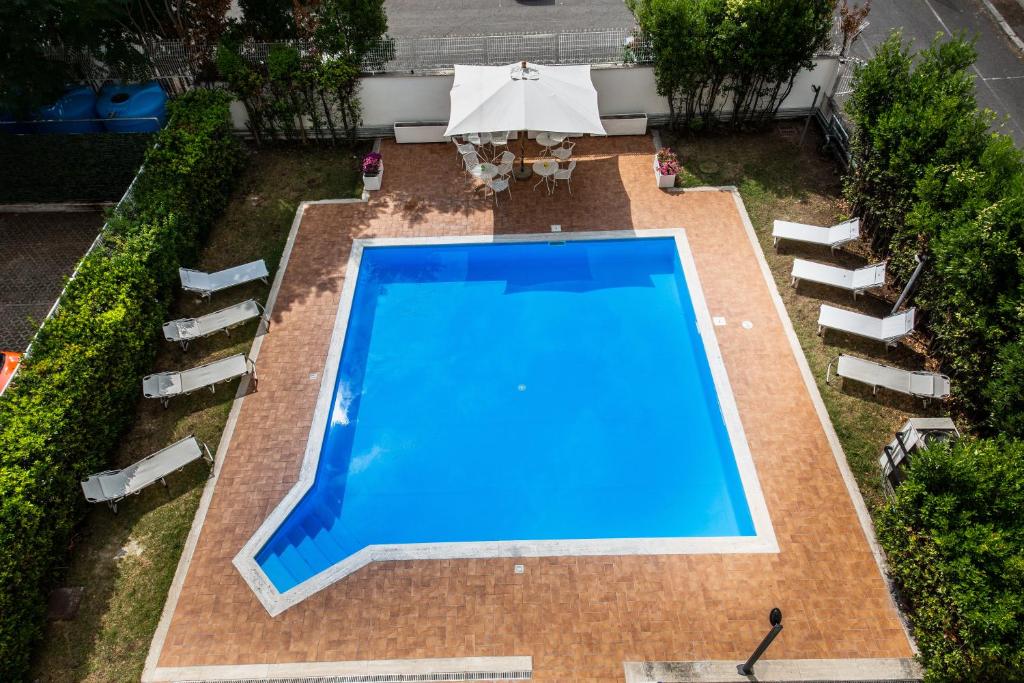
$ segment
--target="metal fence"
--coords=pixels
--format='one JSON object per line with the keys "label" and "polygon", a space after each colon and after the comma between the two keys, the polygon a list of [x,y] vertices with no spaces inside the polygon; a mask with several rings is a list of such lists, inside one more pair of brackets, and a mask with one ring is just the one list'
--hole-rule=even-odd
{"label": "metal fence", "polygon": [[456,64],[479,65],[501,65],[523,60],[547,64],[604,64],[649,63],[654,59],[649,43],[632,28],[572,32],[393,38],[381,42],[364,60],[364,69],[370,73],[389,72],[419,73],[450,69]]}
{"label": "metal fence", "polygon": [[[523,60],[549,64],[649,64],[654,62],[651,44],[635,27],[560,32],[414,37],[385,37],[364,58],[363,70],[368,73],[427,73],[450,69],[456,64],[481,65],[501,65]],[[138,80],[149,78],[160,79],[174,92],[194,85],[200,68],[213,62],[212,49],[192,46],[179,40],[149,42],[143,49],[149,59],[143,73],[136,70],[125,72],[114,66],[100,62],[87,54],[70,54],[54,50],[52,56],[74,64],[84,80],[98,82],[117,78]],[[242,55],[253,63],[264,63],[274,43],[250,42],[243,43]],[[837,56],[842,42],[842,33],[837,19],[832,26],[827,46],[819,52],[819,56]],[[307,54],[313,48],[309,42],[288,41]]]}
{"label": "metal fence", "polygon": [[[633,27],[590,31],[422,37],[385,37],[364,58],[363,70],[368,73],[427,73],[450,69],[456,64],[483,65],[501,65],[523,60],[548,64],[645,64],[654,61],[650,45]],[[213,63],[213,50],[194,47],[181,41],[170,40],[151,42],[142,49],[148,58],[146,67],[127,70],[97,60],[87,53],[75,53],[52,49],[49,56],[72,64],[83,80],[99,83],[113,79],[141,80],[158,79],[174,93],[195,85],[199,70]],[[242,56],[253,64],[265,64],[273,43],[248,41],[241,47]],[[304,53],[310,53],[313,45],[304,41],[287,41]]]}

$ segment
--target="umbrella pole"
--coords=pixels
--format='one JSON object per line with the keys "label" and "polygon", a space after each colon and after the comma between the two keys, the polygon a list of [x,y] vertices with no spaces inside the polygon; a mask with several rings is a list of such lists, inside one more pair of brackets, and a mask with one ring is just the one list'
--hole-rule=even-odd
{"label": "umbrella pole", "polygon": [[521,131],[520,144],[520,161],[519,168],[515,171],[514,175],[517,180],[527,180],[532,174],[532,169],[525,166],[525,143],[527,136],[527,130]]}

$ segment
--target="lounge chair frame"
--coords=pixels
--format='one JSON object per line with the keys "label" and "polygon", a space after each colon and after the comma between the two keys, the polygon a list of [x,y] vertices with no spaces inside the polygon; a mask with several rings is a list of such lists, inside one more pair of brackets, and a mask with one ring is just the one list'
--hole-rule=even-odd
{"label": "lounge chair frame", "polygon": [[[240,306],[251,303],[255,306],[258,312],[257,318],[263,323],[265,332],[269,332],[270,320],[263,305],[253,299],[250,299],[196,318],[182,318],[170,321],[163,325],[164,336],[167,341],[178,342],[183,351],[187,351],[191,342],[200,339],[222,332],[229,336],[231,330],[248,322],[254,318],[248,317],[224,326],[209,329],[201,333],[186,337],[180,334],[180,330],[183,323],[192,323],[200,326],[203,321]],[[177,339],[173,335],[174,331],[178,331]]]}
{"label": "lounge chair frame", "polygon": [[852,292],[855,301],[859,295],[872,288],[884,286],[885,282],[886,262],[872,264],[856,269],[848,269],[828,264],[796,258],[793,263],[791,274],[791,285],[796,289],[801,281],[811,282]]}
{"label": "lounge chair frame", "polygon": [[[913,331],[915,324],[915,314],[916,308],[910,308],[905,311],[882,318],[878,318],[855,311],[822,304],[820,310],[817,331],[818,335],[823,335],[825,329],[833,329],[837,331],[885,343],[887,347],[896,347],[900,340],[907,336]],[[822,323],[821,318],[825,315],[826,309],[832,310],[849,315],[851,319],[864,319],[879,323],[880,331],[884,331],[887,322],[899,320],[906,321],[909,315],[910,324],[909,329],[905,326],[893,334],[887,334],[883,333],[878,335],[870,334],[856,330],[851,327],[844,327]]]}
{"label": "lounge chair frame", "polygon": [[[170,398],[177,396],[184,396],[206,388],[210,389],[211,393],[215,393],[215,389],[218,384],[231,381],[240,377],[249,376],[253,389],[258,391],[258,379],[255,362],[243,354],[234,355],[181,371],[174,371],[150,374],[143,379],[143,390],[145,398],[158,398],[165,409],[168,407]],[[147,384],[162,377],[180,376],[234,359],[240,356],[245,360],[245,371],[227,376],[214,382],[197,386],[187,390],[182,390],[171,394],[147,393]]]}
{"label": "lounge chair frame", "polygon": [[904,391],[889,385],[875,383],[862,378],[839,374],[839,364],[842,358],[846,357],[862,363],[874,365],[885,370],[905,373],[909,376],[925,377],[943,382],[948,389],[950,385],[950,378],[943,374],[924,371],[912,371],[885,365],[877,362],[846,354],[841,354],[830,361],[826,369],[826,384],[831,384],[833,377],[841,377],[843,381],[850,380],[871,386],[873,395],[876,395],[880,387],[896,392],[922,399],[924,406],[928,405],[931,400],[945,400],[949,395],[948,390],[945,395],[936,396],[934,392],[927,394],[916,392],[908,384],[908,390]]}
{"label": "lounge chair frame", "polygon": [[[859,239],[860,218],[853,218],[831,226],[820,226],[797,223],[789,221],[775,220],[773,224],[773,246],[777,248],[780,240],[786,240],[824,246],[828,246],[833,253],[841,246]],[[813,229],[822,233],[826,239],[799,236],[794,233],[783,235],[777,234],[781,226],[804,229]],[[833,232],[844,236],[834,239],[830,238]]]}
{"label": "lounge chair frame", "polygon": [[214,458],[205,442],[199,441],[193,434],[153,453],[125,468],[104,471],[92,475],[81,482],[86,499],[90,503],[105,502],[115,515],[117,512],[117,504],[131,495],[137,495],[150,486],[158,481],[167,489],[166,475],[182,471],[190,462],[195,462],[196,458],[191,459],[180,466],[169,471],[164,475],[147,482],[121,495],[110,498],[91,498],[85,489],[86,483],[93,479],[116,476],[128,469],[139,466],[149,460],[156,460],[164,453],[190,440],[194,440],[198,446],[200,451],[199,457],[208,462],[211,467],[210,473],[212,477]]}
{"label": "lounge chair frame", "polygon": [[[211,273],[187,268],[179,268],[179,273],[182,289],[199,294],[203,298],[210,299],[214,293],[259,280],[266,284],[268,283],[269,272],[263,259],[254,261]],[[190,282],[191,278],[203,276],[213,281],[232,273],[241,273],[241,279],[234,281],[225,281],[207,288]]]}

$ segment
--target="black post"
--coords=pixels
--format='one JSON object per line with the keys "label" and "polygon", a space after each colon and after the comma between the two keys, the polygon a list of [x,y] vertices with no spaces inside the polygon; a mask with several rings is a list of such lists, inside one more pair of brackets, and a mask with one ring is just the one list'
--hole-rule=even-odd
{"label": "black post", "polygon": [[737,670],[740,675],[747,676],[753,675],[753,666],[766,650],[783,628],[782,623],[782,614],[780,608],[773,608],[770,613],[769,620],[772,627],[758,646],[746,662],[737,666]]}
{"label": "black post", "polygon": [[814,96],[811,107],[811,111],[809,113],[802,132],[798,146],[802,147],[812,118],[814,114],[818,97],[821,89],[820,86],[811,85],[814,92]]}

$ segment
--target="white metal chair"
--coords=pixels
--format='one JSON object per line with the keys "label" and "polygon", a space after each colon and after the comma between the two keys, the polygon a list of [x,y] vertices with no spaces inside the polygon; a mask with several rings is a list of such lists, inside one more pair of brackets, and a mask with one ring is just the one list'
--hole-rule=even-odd
{"label": "white metal chair", "polygon": [[469,153],[476,153],[476,147],[472,143],[466,142],[464,143],[459,141],[456,137],[452,137],[452,141],[457,149],[457,155],[461,157]]}
{"label": "white metal chair", "polygon": [[556,186],[558,181],[566,181],[571,196],[572,195],[571,180],[572,174],[578,162],[575,159],[570,161],[567,167],[563,169],[559,168],[553,176],[553,180]]}
{"label": "white metal chair", "polygon": [[497,176],[504,176],[510,174],[514,168],[515,154],[508,150],[504,150],[494,161],[494,162],[498,169]]}
{"label": "white metal chair", "polygon": [[571,156],[576,143],[570,140],[568,143],[563,142],[562,146],[551,149],[550,154],[561,161],[567,161]]}
{"label": "white metal chair", "polygon": [[491,145],[496,153],[498,147],[505,147],[508,145],[509,131],[500,131],[491,133]]}
{"label": "white metal chair", "polygon": [[502,175],[491,178],[485,181],[487,186],[493,194],[496,206],[498,203],[498,192],[507,191],[511,200],[510,177],[507,175]]}
{"label": "white metal chair", "polygon": [[470,173],[473,168],[483,163],[481,157],[474,148],[471,152],[464,153],[462,156],[464,167],[467,173]]}

